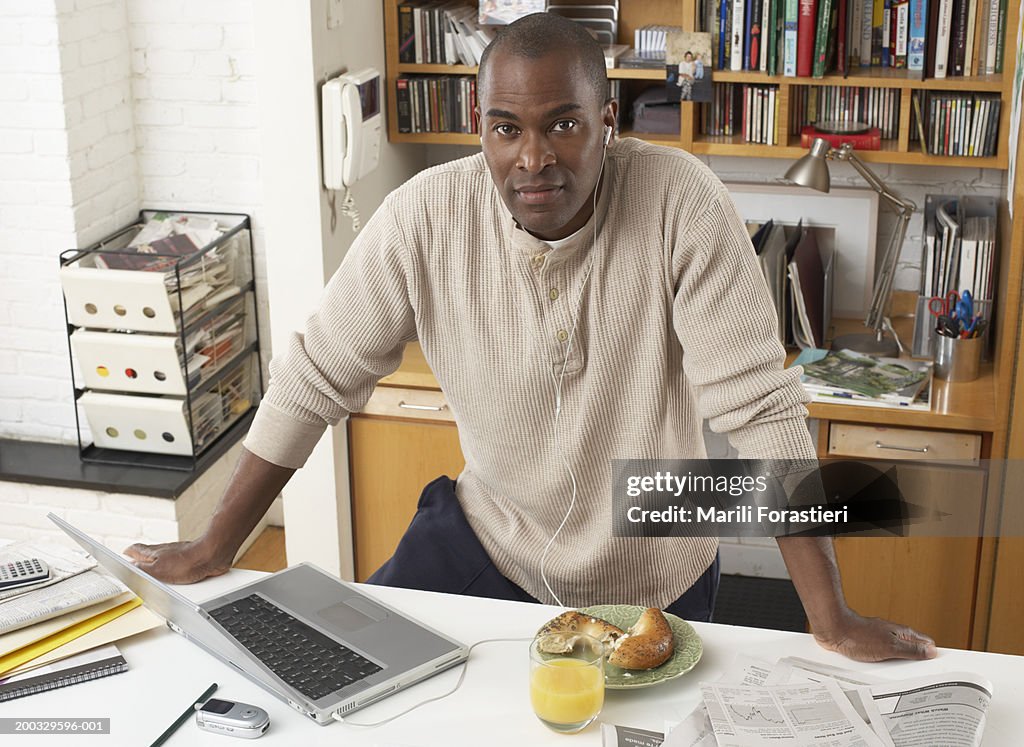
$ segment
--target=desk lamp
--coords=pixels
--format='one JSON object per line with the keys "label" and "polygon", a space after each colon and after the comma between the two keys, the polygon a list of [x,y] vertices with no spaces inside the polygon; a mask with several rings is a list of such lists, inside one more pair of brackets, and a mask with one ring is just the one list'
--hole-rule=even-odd
{"label": "desk lamp", "polygon": [[839,336],[833,342],[833,349],[849,349],[869,355],[895,357],[904,349],[886,314],[892,292],[896,267],[911,216],[916,210],[916,205],[896,194],[855,155],[852,146],[848,143],[834,149],[824,138],[815,138],[809,153],[798,160],[787,171],[782,180],[827,193],[830,189],[830,178],[827,160],[847,161],[868,184],[897,214],[897,224],[890,237],[875,279],[870,309],[864,323],[872,332]]}

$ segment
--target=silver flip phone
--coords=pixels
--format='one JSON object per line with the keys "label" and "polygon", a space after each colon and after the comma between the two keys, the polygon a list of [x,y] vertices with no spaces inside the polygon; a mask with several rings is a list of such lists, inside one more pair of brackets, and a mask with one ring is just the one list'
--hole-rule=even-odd
{"label": "silver flip phone", "polygon": [[270,724],[269,714],[263,709],[249,704],[223,700],[213,698],[200,705],[196,704],[196,724],[200,729],[226,735],[250,739],[260,737],[266,731]]}

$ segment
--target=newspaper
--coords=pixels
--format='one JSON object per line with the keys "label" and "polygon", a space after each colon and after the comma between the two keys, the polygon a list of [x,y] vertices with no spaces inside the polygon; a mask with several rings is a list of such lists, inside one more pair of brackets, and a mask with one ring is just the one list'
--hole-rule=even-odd
{"label": "newspaper", "polygon": [[[702,688],[712,688],[713,720],[706,705],[708,697],[680,723],[666,723],[664,747],[720,747],[726,745],[790,744],[863,745],[894,747],[932,747],[939,743],[953,747],[979,747],[992,694],[992,684],[977,675],[965,673],[941,673],[897,682],[796,657],[784,658],[773,664],[739,654],[716,684],[702,683]],[[842,713],[859,727],[850,733],[849,739],[828,729],[792,734],[794,725],[776,713],[787,713],[772,688],[825,687],[834,705],[829,705],[823,692],[803,699],[813,705],[797,704],[796,726],[808,728],[808,714]],[[728,688],[732,718],[719,719],[724,699],[713,688]],[[774,708],[773,719],[787,724],[775,724],[761,716]],[[715,735],[715,727],[733,733]]]}
{"label": "newspaper", "polygon": [[821,683],[810,683],[770,686],[738,686],[709,683],[701,683],[705,704],[719,747],[758,747],[783,744],[803,747],[807,745],[825,745],[829,747],[879,747],[882,743],[857,713],[835,681],[826,680]]}
{"label": "newspaper", "polygon": [[949,747],[976,747],[980,745],[992,694],[992,685],[987,679],[962,671],[871,686],[871,693],[886,723],[896,747],[930,747],[940,743]]}
{"label": "newspaper", "polygon": [[0,634],[16,630],[111,598],[127,591],[126,587],[115,579],[94,570],[89,570],[66,579],[55,585],[35,590],[29,593],[0,603]]}
{"label": "newspaper", "polygon": [[15,597],[21,596],[40,588],[51,585],[95,567],[97,562],[83,551],[52,543],[33,540],[26,540],[4,546],[0,552],[0,564],[39,558],[49,566],[50,577],[38,583],[22,587],[0,590],[0,603]]}

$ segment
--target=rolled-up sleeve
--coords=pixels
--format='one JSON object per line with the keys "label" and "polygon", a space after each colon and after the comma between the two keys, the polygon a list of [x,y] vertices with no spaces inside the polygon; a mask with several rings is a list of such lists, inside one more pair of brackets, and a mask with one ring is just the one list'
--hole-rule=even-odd
{"label": "rolled-up sleeve", "polygon": [[808,397],[800,382],[798,370],[784,370],[785,351],[777,336],[777,317],[744,224],[723,186],[709,206],[684,232],[673,252],[674,301],[673,326],[683,349],[683,368],[696,397],[698,410],[714,432],[725,433],[742,458],[814,459],[815,449],[806,427]]}
{"label": "rolled-up sleeve", "polygon": [[271,382],[244,443],[248,450],[271,463],[290,468],[301,468],[328,425],[335,425],[348,414],[362,409],[380,378],[393,372],[400,364],[405,343],[416,338],[411,262],[399,230],[393,218],[391,200],[387,200],[364,227],[323,293],[318,309],[309,318],[304,332],[292,334],[287,350],[275,355],[270,365]]}

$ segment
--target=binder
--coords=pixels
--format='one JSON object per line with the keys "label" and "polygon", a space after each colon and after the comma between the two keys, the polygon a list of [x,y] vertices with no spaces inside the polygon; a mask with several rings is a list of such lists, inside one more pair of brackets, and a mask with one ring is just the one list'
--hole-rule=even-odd
{"label": "binder", "polygon": [[56,664],[0,680],[0,702],[11,700],[37,693],[68,686],[108,676],[126,671],[128,666],[126,661],[115,646],[109,645],[63,660]]}

